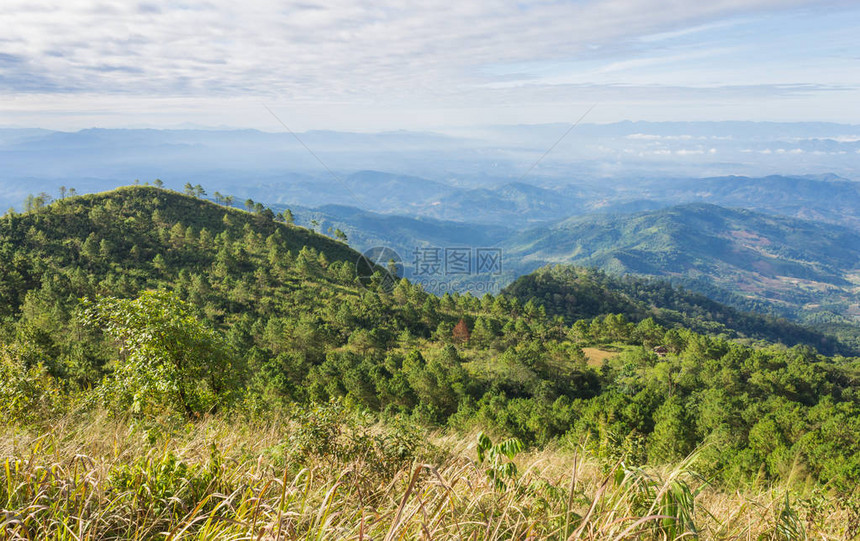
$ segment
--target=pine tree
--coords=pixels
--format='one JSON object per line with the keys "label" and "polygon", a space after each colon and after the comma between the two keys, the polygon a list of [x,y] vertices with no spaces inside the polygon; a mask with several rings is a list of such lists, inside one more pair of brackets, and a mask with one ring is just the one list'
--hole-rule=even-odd
{"label": "pine tree", "polygon": [[290,209],[286,209],[282,214],[285,223],[290,225],[294,225],[295,222],[293,213]]}
{"label": "pine tree", "polygon": [[93,260],[97,258],[99,254],[99,242],[96,237],[95,233],[90,233],[83,244],[81,250],[82,255],[91,260]]}

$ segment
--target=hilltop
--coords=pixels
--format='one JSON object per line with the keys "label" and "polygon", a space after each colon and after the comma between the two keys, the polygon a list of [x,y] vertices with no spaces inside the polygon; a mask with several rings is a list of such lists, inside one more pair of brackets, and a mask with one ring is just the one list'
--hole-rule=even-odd
{"label": "hilltop", "polygon": [[59,199],[44,207],[22,214],[11,212],[0,218],[0,250],[3,268],[0,290],[5,315],[14,314],[21,306],[27,293],[38,288],[60,288],[77,297],[108,291],[128,294],[192,278],[196,274],[230,276],[247,272],[274,270],[260,257],[259,248],[264,245],[277,254],[298,253],[302,250],[328,263],[358,262],[359,254],[344,244],[304,228],[277,222],[272,212],[250,213],[168,190],[135,185],[101,193]]}

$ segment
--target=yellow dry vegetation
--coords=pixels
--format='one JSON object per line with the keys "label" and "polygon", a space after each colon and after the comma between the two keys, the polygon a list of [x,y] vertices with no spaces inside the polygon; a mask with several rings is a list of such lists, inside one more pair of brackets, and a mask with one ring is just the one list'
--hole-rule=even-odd
{"label": "yellow dry vegetation", "polygon": [[620,351],[612,351],[591,347],[584,347],[582,350],[586,357],[588,366],[595,367],[600,367],[605,360],[611,359],[619,355]]}

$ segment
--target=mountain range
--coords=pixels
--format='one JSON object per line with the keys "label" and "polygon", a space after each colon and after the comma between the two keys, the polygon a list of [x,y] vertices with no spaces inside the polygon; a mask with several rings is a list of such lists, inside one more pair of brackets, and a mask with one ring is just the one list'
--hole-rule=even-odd
{"label": "mountain range", "polygon": [[[446,277],[445,288],[461,289],[478,281],[500,288],[544,264],[565,263],[598,267],[608,271],[665,277],[738,307],[844,324],[860,314],[858,303],[857,231],[860,227],[860,184],[851,180],[860,146],[856,126],[829,124],[690,123],[626,123],[580,126],[561,141],[564,125],[498,126],[463,133],[392,132],[373,134],[326,132],[269,133],[250,130],[84,130],[77,132],[0,129],[0,200],[17,206],[30,193],[58,193],[59,186],[75,187],[79,193],[94,192],[139,179],[144,183],[160,177],[168,188],[200,183],[210,193],[232,194],[238,207],[249,197],[279,211],[291,208],[298,223],[331,235],[339,228],[359,252],[383,246],[395,251],[405,263],[413,260],[417,248],[495,249],[503,252],[502,268],[490,276]],[[729,174],[776,170],[776,163],[795,174],[760,176]],[[835,173],[819,174],[825,161]]]}
{"label": "mountain range", "polygon": [[508,258],[526,267],[555,263],[571,263],[602,268],[618,274],[628,273],[683,278],[693,281],[703,281],[752,299],[763,300],[795,310],[830,310],[840,313],[860,315],[856,301],[860,285],[860,233],[850,228],[699,203],[631,214],[593,215],[568,219],[549,226],[525,231],[503,243]]}
{"label": "mountain range", "polygon": [[[8,213],[0,221],[0,298],[3,302],[0,316],[29,318],[32,312],[50,308],[49,297],[61,308],[70,308],[82,297],[102,294],[131,295],[143,290],[167,287],[206,305],[206,315],[216,321],[234,321],[244,310],[267,315],[310,295],[336,296],[346,292],[359,297],[364,286],[374,289],[379,282],[363,280],[380,267],[362,272],[360,254],[343,243],[305,228],[278,222],[268,211],[246,212],[171,191],[149,187],[127,187],[109,192],[65,198],[23,214]],[[773,317],[744,312],[661,280],[630,277],[621,279],[593,269],[568,265],[545,268],[519,277],[500,293],[528,307],[530,301],[542,304],[550,316],[560,315],[569,323],[615,314],[636,322],[651,318],[668,329],[676,327],[736,339],[810,345],[825,353],[852,353],[854,345],[813,329]],[[672,253],[676,245],[688,250],[696,235],[683,235],[678,224],[697,220],[696,231],[709,224],[717,230],[730,224],[758,224],[765,219],[775,235],[785,233],[786,220],[797,227],[800,221],[768,218],[748,211],[731,211],[707,205],[689,205],[655,213],[639,214],[633,225],[640,230],[649,229],[656,219],[668,233],[656,235],[651,243]],[[552,233],[576,237],[578,227],[596,229],[578,221]],[[376,219],[333,206],[329,212],[357,220]],[[855,252],[833,253],[830,265],[844,264]],[[616,236],[618,224],[607,218],[607,231],[596,240]],[[452,233],[451,224],[435,223],[440,239]],[[807,234],[833,234],[837,226],[820,226]],[[549,243],[562,253],[571,249],[562,243]],[[50,322],[40,319],[31,322],[36,330]],[[46,335],[39,339],[49,344],[60,339]],[[697,256],[708,251],[706,247],[694,252]],[[849,242],[847,236],[829,240]],[[389,218],[398,229],[397,217]]]}
{"label": "mountain range", "polygon": [[[600,206],[601,201],[646,199],[643,182],[739,175],[753,178],[777,172],[805,175],[829,171],[846,179],[860,176],[856,155],[860,148],[860,127],[827,123],[777,123],[697,122],[675,123],[622,122],[613,124],[581,124],[571,131],[566,124],[491,126],[441,133],[402,131],[375,133],[358,133],[323,131],[270,132],[229,129],[89,129],[72,132],[0,128],[0,204],[17,205],[26,195],[22,182],[30,192],[54,192],[61,184],[91,191],[104,190],[139,179],[144,182],[159,178],[176,190],[188,181],[240,197],[309,206],[333,203],[355,205],[345,189],[349,176],[364,171],[418,178],[445,186],[443,191],[458,192],[524,184],[551,189],[573,187],[575,197],[584,189],[587,203]],[[373,188],[369,193],[356,192],[364,209],[387,212],[404,212],[404,206],[364,207],[387,193]],[[445,193],[418,194],[406,200],[413,207],[438,201]],[[318,190],[291,192],[293,184],[310,181],[318,184]],[[322,202],[303,197],[324,195],[329,198]],[[442,219],[463,219],[453,215],[431,215]],[[273,120],[273,130],[283,128]]]}

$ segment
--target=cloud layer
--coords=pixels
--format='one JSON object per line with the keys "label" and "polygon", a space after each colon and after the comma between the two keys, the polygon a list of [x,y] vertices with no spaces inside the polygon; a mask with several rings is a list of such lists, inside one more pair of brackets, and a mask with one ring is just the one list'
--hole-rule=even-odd
{"label": "cloud layer", "polygon": [[[239,125],[259,100],[302,111],[303,123],[368,125],[429,125],[445,116],[471,121],[547,121],[565,107],[603,100],[606,119],[670,117],[699,107],[741,118],[764,99],[779,99],[784,108],[767,113],[772,117],[786,116],[793,107],[815,108],[814,103],[852,103],[860,83],[856,63],[858,10],[849,2],[808,2],[800,0],[716,0],[709,2],[639,0],[482,2],[405,0],[359,3],[348,0],[330,0],[325,2],[229,1],[184,2],[153,0],[136,3],[35,0],[6,0],[0,7],[5,30],[0,42],[0,111],[13,120],[87,116],[92,119],[164,114],[174,121],[212,119]],[[831,119],[837,112],[826,110],[810,117]]]}

